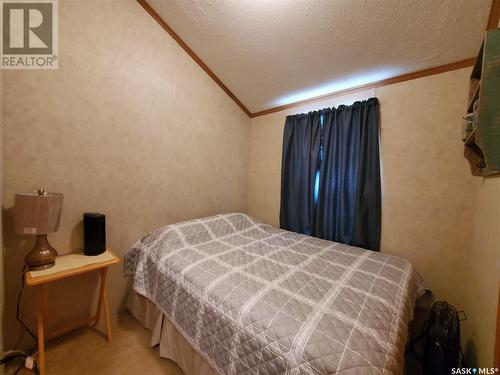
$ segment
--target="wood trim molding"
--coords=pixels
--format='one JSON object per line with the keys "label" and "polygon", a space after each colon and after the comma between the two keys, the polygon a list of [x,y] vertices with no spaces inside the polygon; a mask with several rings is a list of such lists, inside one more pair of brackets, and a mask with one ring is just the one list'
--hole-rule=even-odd
{"label": "wood trim molding", "polygon": [[487,25],[486,30],[491,30],[489,29],[497,28],[500,20],[500,0],[492,0],[492,5],[491,5],[489,17]]}
{"label": "wood trim molding", "polygon": [[475,58],[471,58],[459,61],[452,63],[439,66],[405,74],[374,82],[334,92],[309,99],[303,100],[253,113],[249,116],[252,118],[278,112],[298,106],[319,101],[338,96],[376,88],[415,79],[446,72],[459,69],[466,67],[473,66],[475,62]]}
{"label": "wood trim molding", "polygon": [[146,0],[136,0],[159,24],[178,44],[218,85],[248,116],[252,116],[250,112],[243,104],[230,90],[215,74],[201,59],[173,30],[161,17],[149,4]]}

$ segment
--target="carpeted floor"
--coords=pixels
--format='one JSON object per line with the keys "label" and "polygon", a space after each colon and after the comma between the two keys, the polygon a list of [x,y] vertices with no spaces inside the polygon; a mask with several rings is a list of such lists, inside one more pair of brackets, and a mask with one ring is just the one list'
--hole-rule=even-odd
{"label": "carpeted floor", "polygon": [[[92,328],[84,328],[51,341],[46,348],[47,375],[96,375],[100,374],[111,375],[154,375],[158,374],[167,375],[182,375],[182,371],[178,368],[174,362],[159,357],[158,348],[150,348],[149,343],[151,334],[136,320],[126,311],[112,318],[113,343],[108,343],[102,334]],[[12,375],[19,362],[9,365],[5,374]],[[34,374],[27,370],[23,369],[17,374],[21,375]],[[105,331],[102,325],[97,328]]]}
{"label": "carpeted floor", "polygon": [[[160,358],[157,347],[152,349],[149,345],[151,334],[134,318],[127,312],[122,312],[112,319],[113,343],[108,343],[100,331],[105,332],[102,324],[95,329],[90,327],[79,330],[50,341],[46,349],[47,375],[129,375],[183,375],[182,371],[172,361]],[[420,364],[407,352],[405,375],[421,374]],[[10,363],[5,374],[12,375],[20,362]],[[18,374],[21,375],[34,374],[23,368]]]}

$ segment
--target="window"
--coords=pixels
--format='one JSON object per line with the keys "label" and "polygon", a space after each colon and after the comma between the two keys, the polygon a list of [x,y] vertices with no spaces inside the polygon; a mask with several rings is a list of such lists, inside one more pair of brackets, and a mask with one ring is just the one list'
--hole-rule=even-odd
{"label": "window", "polygon": [[323,133],[324,125],[324,114],[320,114],[320,144],[319,161],[317,165],[317,169],[315,174],[314,189],[314,204],[316,207],[318,202],[319,196],[320,172],[321,167],[321,163],[324,157]]}

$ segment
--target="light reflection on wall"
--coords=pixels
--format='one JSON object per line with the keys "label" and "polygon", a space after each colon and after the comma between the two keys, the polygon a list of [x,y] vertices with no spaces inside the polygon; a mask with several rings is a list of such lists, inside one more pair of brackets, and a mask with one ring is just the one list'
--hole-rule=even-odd
{"label": "light reflection on wall", "polygon": [[406,73],[402,69],[390,68],[385,68],[370,72],[354,74],[347,77],[326,83],[319,86],[291,93],[277,99],[272,102],[272,106],[277,106],[284,105],[321,96],[362,85],[372,83]]}

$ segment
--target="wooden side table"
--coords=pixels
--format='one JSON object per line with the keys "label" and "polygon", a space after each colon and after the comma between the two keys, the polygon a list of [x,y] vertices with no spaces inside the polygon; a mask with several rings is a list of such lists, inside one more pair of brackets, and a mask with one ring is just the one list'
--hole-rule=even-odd
{"label": "wooden side table", "polygon": [[[37,315],[37,325],[38,347],[39,356],[38,364],[40,375],[45,375],[46,366],[45,361],[45,341],[90,324],[94,325],[98,323],[102,307],[103,308],[106,322],[107,339],[110,343],[112,339],[110,316],[107,296],[106,279],[108,266],[119,262],[118,257],[108,250],[101,254],[96,256],[86,256],[81,253],[73,253],[57,257],[55,266],[46,270],[36,271],[29,271],[25,273],[25,286],[30,287],[37,287],[38,300]],[[48,298],[48,287],[50,283],[54,281],[77,276],[82,274],[96,270],[100,270],[100,287],[97,310],[95,315],[73,326],[62,328],[48,334],[45,333],[46,313]]]}

